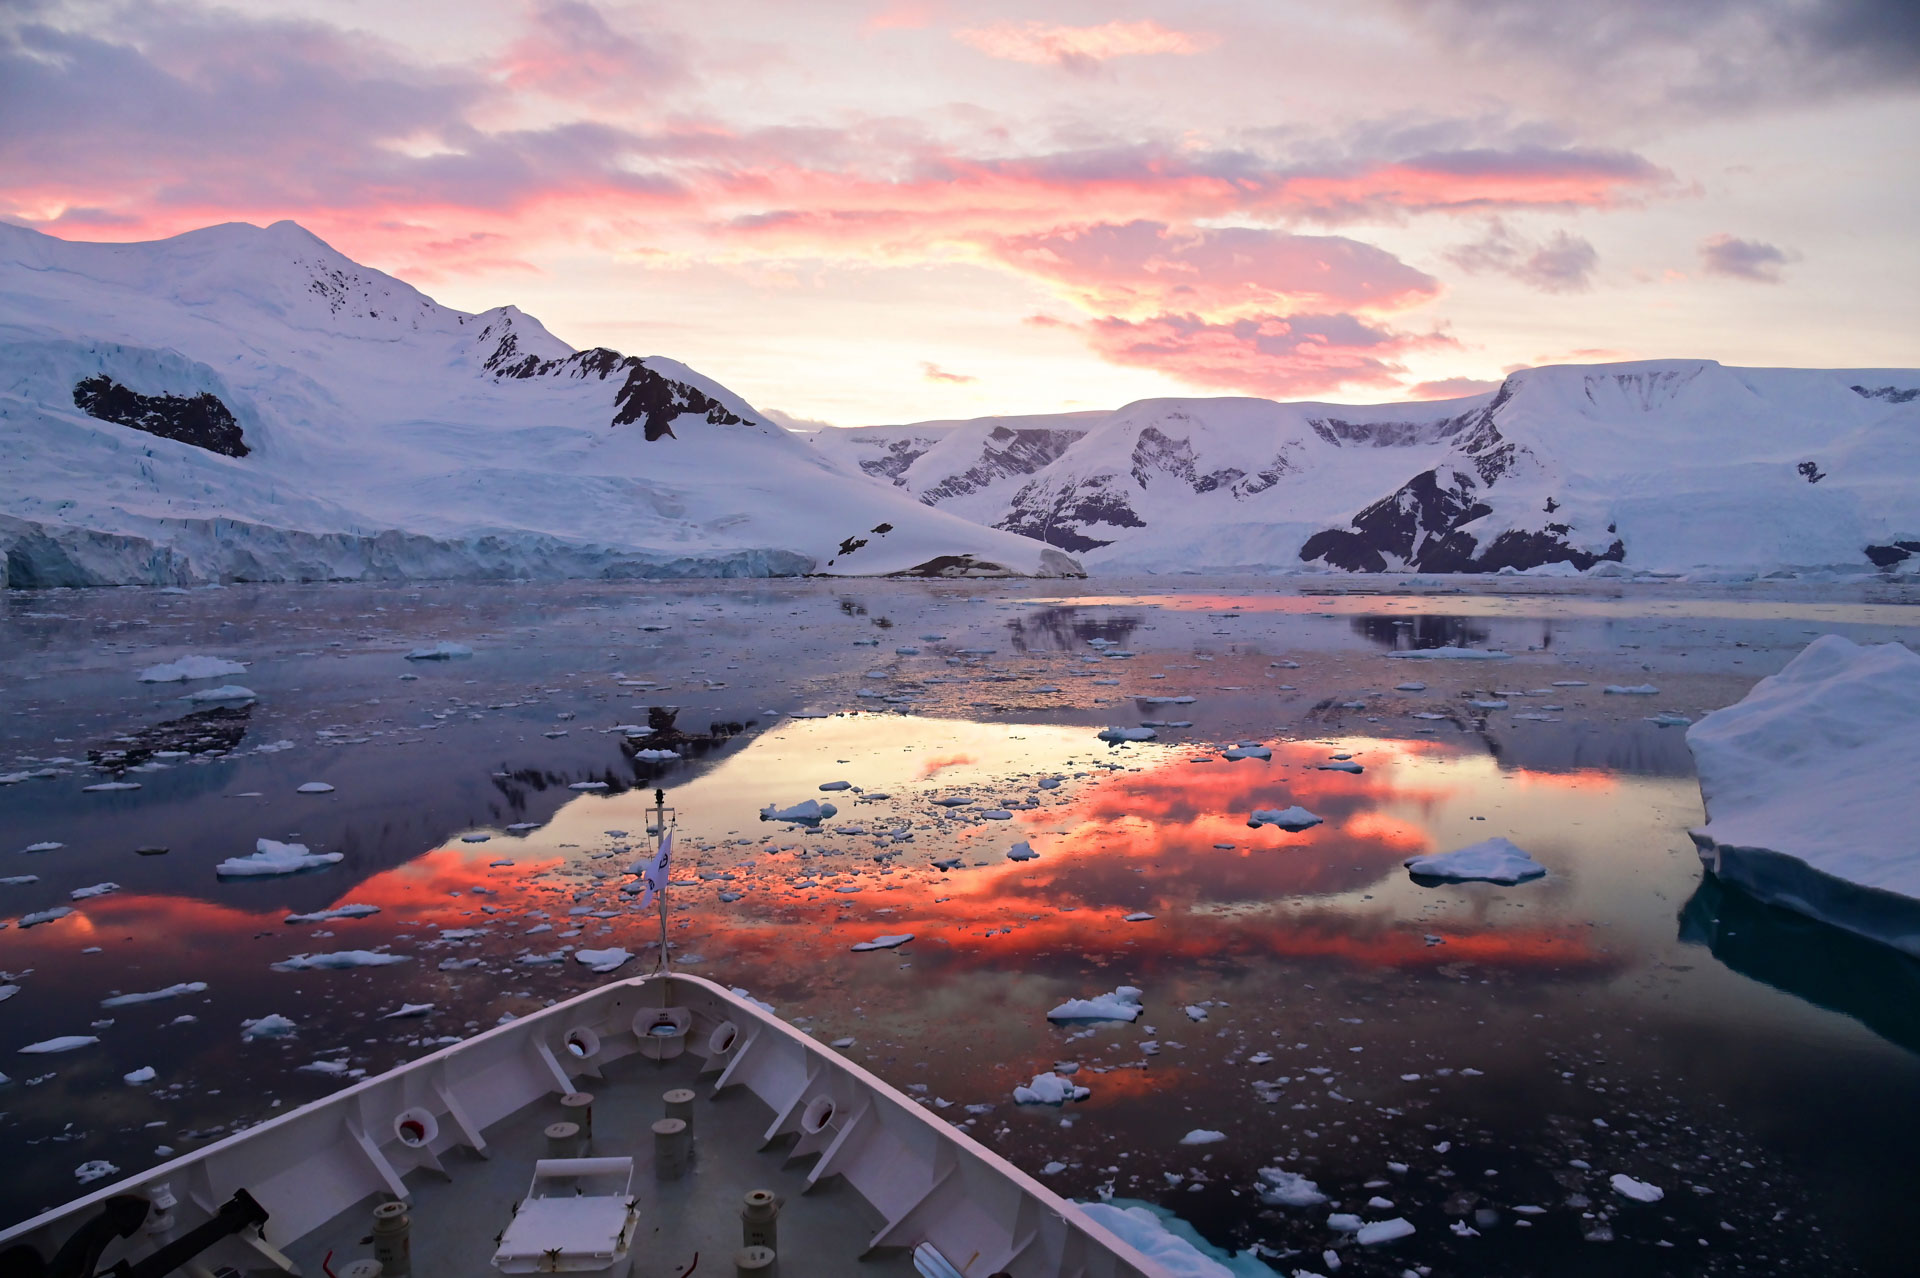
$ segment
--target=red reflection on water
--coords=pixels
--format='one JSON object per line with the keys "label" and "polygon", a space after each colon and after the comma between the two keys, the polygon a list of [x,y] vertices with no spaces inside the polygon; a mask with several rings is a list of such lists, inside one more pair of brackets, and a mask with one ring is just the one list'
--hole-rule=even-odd
{"label": "red reflection on water", "polygon": [[949,768],[976,764],[978,760],[972,755],[963,752],[945,755],[936,756],[924,762],[917,776],[917,780],[928,780],[941,771]]}

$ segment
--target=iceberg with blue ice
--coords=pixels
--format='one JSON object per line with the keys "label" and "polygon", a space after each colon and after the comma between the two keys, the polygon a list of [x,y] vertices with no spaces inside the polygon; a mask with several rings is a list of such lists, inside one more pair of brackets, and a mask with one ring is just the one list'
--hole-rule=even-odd
{"label": "iceberg with blue ice", "polygon": [[1901,644],[1859,645],[1837,635],[1824,635],[1810,643],[1777,674],[1762,680],[1737,704],[1711,712],[1687,730],[1709,821],[1691,833],[1703,859],[1718,877],[1756,896],[1920,957],[1920,799],[1915,799],[1914,760],[1920,757],[1920,657]]}

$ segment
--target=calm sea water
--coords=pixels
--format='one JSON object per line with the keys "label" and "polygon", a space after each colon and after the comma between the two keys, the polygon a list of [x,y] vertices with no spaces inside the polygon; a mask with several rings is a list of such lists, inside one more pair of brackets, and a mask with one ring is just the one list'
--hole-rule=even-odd
{"label": "calm sea water", "polygon": [[[1746,898],[1705,875],[1685,832],[1703,818],[1682,728],[1650,721],[1730,704],[1818,633],[1920,640],[1920,596],[1902,587],[1624,585],[1603,595],[1526,582],[1519,592],[1408,586],[1315,596],[1262,581],[1187,579],[1174,583],[739,583],[12,593],[0,610],[0,775],[54,771],[0,787],[0,880],[0,963],[0,1074],[0,1219],[16,1220],[81,1192],[75,1169],[100,1159],[130,1174],[600,980],[573,952],[627,949],[619,977],[653,969],[660,926],[626,895],[656,786],[674,808],[679,852],[668,937],[677,966],[750,991],[1067,1194],[1156,1200],[1227,1248],[1261,1247],[1277,1271],[1372,1273],[1911,1273],[1905,1220],[1920,1186],[1920,964]],[[1526,847],[1550,873],[1522,886],[1414,884],[1401,862],[1496,836]],[[199,708],[180,696],[209,684],[140,684],[137,670],[189,651],[246,660],[251,705]],[[222,880],[214,867],[265,837],[343,856],[337,865],[281,879]],[[1049,1008],[1127,984],[1144,991],[1139,1022],[1051,1026]],[[1413,1222],[1412,1238],[1364,1251],[1326,1225],[1331,1210]],[[1014,1105],[1011,1088],[1060,1064],[1092,1095],[1060,1109]],[[1331,1203],[1306,1209],[1261,1204],[1258,1171],[1268,1166],[1309,1176]],[[391,965],[320,971],[275,968],[294,956],[356,950],[404,956]],[[1250,811],[1300,804],[1325,820],[1299,834],[1246,825]],[[840,808],[817,828],[760,820],[760,809],[812,798]],[[1416,661],[1387,654],[1448,644],[1505,650],[1503,661]],[[472,646],[471,659],[409,663],[405,651],[444,638]],[[1662,1187],[1660,1203],[1633,1203],[1609,1188],[1614,1172]],[[242,1023],[275,1014],[294,1022],[292,1035],[244,1040]],[[22,1056],[19,1047],[68,1034],[99,1039],[67,1053]],[[204,982],[206,989],[109,1009],[103,999]],[[1109,746],[1096,731],[1149,722],[1155,740]],[[350,905],[377,911],[306,924],[288,917]],[[855,954],[852,943],[910,933],[901,947]],[[60,905],[73,912],[32,928],[17,920]],[[1657,686],[1656,695],[1608,696],[1606,684]],[[1244,741],[1272,757],[1222,758]]]}

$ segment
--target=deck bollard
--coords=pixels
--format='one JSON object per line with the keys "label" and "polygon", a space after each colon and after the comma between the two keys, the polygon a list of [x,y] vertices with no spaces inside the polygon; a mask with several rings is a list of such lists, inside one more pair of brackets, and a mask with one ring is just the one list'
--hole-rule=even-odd
{"label": "deck bollard", "polygon": [[656,1179],[675,1180],[682,1178],[686,1170],[689,1142],[687,1124],[680,1119],[666,1118],[653,1123]]}
{"label": "deck bollard", "polygon": [[575,1122],[562,1122],[551,1123],[545,1129],[548,1159],[566,1159],[576,1157],[580,1146],[580,1127]]}
{"label": "deck bollard", "polygon": [[577,1124],[579,1131],[579,1146],[582,1156],[587,1156],[593,1136],[593,1110],[594,1094],[586,1092],[574,1092],[561,1095],[559,1103],[564,1118]]}
{"label": "deck bollard", "polygon": [[384,1275],[394,1278],[406,1278],[410,1273],[410,1216],[407,1203],[395,1200],[380,1204],[373,1211],[372,1239],[375,1259]]}
{"label": "deck bollard", "polygon": [[761,1246],[748,1246],[740,1249],[734,1253],[735,1273],[743,1278],[769,1278],[776,1273],[776,1253],[772,1248]]}
{"label": "deck bollard", "polygon": [[666,1116],[685,1122],[690,1139],[694,1136],[694,1117],[693,1106],[696,1095],[692,1089],[679,1088],[666,1091],[663,1095]]}
{"label": "deck bollard", "polygon": [[771,1251],[777,1247],[777,1218],[781,1203],[771,1190],[757,1189],[745,1194],[741,1213],[743,1246],[750,1248],[760,1247]]}

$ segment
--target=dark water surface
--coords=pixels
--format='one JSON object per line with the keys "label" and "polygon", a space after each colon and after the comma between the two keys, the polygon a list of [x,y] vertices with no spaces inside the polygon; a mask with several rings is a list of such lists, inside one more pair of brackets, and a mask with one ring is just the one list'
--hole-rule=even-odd
{"label": "dark water surface", "polygon": [[[0,609],[0,880],[0,954],[0,1163],[0,1219],[14,1221],[80,1192],[75,1169],[100,1159],[130,1174],[600,980],[572,952],[626,948],[622,977],[653,968],[659,925],[625,894],[657,785],[678,811],[671,940],[677,964],[753,993],[1072,1197],[1110,1193],[1164,1203],[1222,1246],[1263,1248],[1276,1269],[1367,1274],[1912,1273],[1906,1220],[1920,1188],[1920,963],[1753,901],[1704,875],[1685,830],[1703,819],[1682,728],[1648,721],[1729,704],[1819,633],[1920,640],[1920,593],[1909,587],[1616,585],[1603,594],[1534,581],[1309,595],[1241,579],[1177,583],[736,583],[11,592]],[[1499,835],[1528,849],[1550,874],[1518,887],[1414,884],[1401,862]],[[263,838],[302,843],[341,862],[291,877],[222,880],[213,867]],[[1145,990],[1140,1022],[1050,1026],[1048,1008],[1125,985]],[[136,671],[187,652],[249,661],[246,674],[187,684],[139,684]],[[1092,1096],[1062,1109],[1013,1105],[1010,1090],[1061,1061]],[[1413,1237],[1368,1251],[1326,1225],[1331,1210],[1413,1222]],[[1257,1171],[1278,1166],[1315,1180],[1329,1205],[1262,1206]],[[290,956],[358,950],[405,956],[389,966],[276,970]],[[758,809],[815,798],[841,809],[817,829],[759,820]],[[1246,825],[1250,811],[1300,804],[1326,820],[1300,834]],[[1504,661],[1400,660],[1388,652],[1445,645],[1505,650]],[[231,681],[259,694],[251,705],[196,708],[182,694]],[[1147,742],[1109,747],[1098,728],[1185,721]],[[405,651],[443,638],[472,646],[469,659],[409,663]],[[1660,1203],[1633,1203],[1608,1186],[1614,1172],[1662,1187]],[[203,981],[206,990],[107,1009],[102,999]],[[242,1021],[290,1018],[291,1036],[244,1041]],[[52,1056],[17,1049],[66,1034],[100,1041]],[[377,906],[363,917],[290,924],[289,914]],[[853,942],[905,933],[904,947],[853,954]],[[1220,757],[1242,740],[1268,746],[1271,759]],[[1608,696],[1605,684],[1657,685],[1658,695]],[[17,920],[60,905],[73,912],[32,928]]]}

